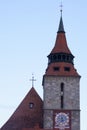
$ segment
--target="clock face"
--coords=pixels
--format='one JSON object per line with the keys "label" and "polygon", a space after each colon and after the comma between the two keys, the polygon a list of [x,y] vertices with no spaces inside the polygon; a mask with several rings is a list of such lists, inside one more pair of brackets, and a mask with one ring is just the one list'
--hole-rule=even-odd
{"label": "clock face", "polygon": [[68,128],[69,126],[69,115],[63,112],[59,112],[61,113],[57,113],[55,117],[55,128]]}

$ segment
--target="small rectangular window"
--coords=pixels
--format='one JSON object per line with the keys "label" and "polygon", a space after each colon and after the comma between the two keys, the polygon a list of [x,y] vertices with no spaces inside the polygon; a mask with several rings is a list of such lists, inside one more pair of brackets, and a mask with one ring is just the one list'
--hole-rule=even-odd
{"label": "small rectangular window", "polygon": [[65,72],[66,71],[70,71],[70,67],[64,67]]}
{"label": "small rectangular window", "polygon": [[31,110],[34,106],[34,103],[29,103],[29,107]]}
{"label": "small rectangular window", "polygon": [[53,67],[54,71],[59,71],[59,67],[54,67],[54,69]]}

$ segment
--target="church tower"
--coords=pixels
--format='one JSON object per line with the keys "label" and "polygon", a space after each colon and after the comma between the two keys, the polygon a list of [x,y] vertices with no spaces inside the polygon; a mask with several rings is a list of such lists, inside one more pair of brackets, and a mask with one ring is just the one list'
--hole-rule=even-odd
{"label": "church tower", "polygon": [[55,44],[51,52],[48,56],[48,65],[45,73],[43,77],[43,82],[44,100],[44,119],[43,123],[44,129],[65,130],[80,130],[80,84],[79,86],[80,80],[80,76],[76,70],[74,66],[74,57],[69,48],[68,47],[66,38],[65,33],[62,16],[62,12],[61,10],[61,14],[59,26],[56,38]]}

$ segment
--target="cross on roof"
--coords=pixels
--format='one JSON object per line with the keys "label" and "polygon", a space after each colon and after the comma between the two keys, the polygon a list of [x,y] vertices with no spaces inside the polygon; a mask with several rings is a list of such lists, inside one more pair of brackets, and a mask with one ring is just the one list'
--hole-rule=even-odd
{"label": "cross on roof", "polygon": [[29,80],[32,82],[32,87],[34,87],[34,81],[36,81],[36,79],[34,79],[34,75],[32,73],[32,79]]}

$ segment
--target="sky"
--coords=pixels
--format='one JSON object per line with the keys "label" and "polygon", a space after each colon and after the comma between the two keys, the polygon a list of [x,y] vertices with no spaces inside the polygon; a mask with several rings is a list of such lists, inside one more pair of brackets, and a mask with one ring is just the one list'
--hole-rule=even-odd
{"label": "sky", "polygon": [[[43,99],[43,91],[42,82],[43,76],[47,67],[48,61],[47,56],[50,52],[54,46],[60,18],[60,8],[61,0],[5,0],[0,0],[0,127],[4,125],[4,124],[9,118],[18,106],[28,92],[32,88],[32,84],[30,80],[33,73],[36,80],[34,83],[34,87],[41,97]],[[81,76],[80,85],[80,99],[81,119],[81,130],[87,130],[87,92],[87,87],[86,83],[87,79],[87,57],[86,59],[87,53],[87,0],[62,0],[63,6],[63,19],[65,31],[68,45],[72,53],[75,57],[74,61],[74,65],[78,72]]]}

